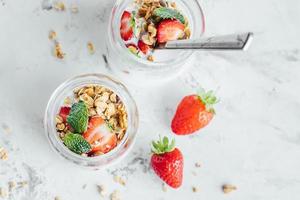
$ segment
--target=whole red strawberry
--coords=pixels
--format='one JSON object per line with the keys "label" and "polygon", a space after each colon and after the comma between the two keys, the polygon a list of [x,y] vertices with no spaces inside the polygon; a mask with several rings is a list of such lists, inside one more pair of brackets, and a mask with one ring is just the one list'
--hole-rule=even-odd
{"label": "whole red strawberry", "polygon": [[177,148],[175,148],[175,140],[173,139],[169,145],[169,140],[166,136],[163,139],[156,142],[152,141],[152,150],[153,154],[151,158],[151,166],[157,175],[165,182],[170,186],[174,188],[178,188],[182,185],[183,173],[183,157],[181,151]]}
{"label": "whole red strawberry", "polygon": [[206,126],[212,119],[215,113],[215,112],[212,106],[218,102],[217,98],[214,96],[213,91],[206,92],[202,89],[198,95],[192,95],[184,97],[177,108],[176,113],[172,121],[171,127],[173,132],[178,135],[184,135],[191,134]]}

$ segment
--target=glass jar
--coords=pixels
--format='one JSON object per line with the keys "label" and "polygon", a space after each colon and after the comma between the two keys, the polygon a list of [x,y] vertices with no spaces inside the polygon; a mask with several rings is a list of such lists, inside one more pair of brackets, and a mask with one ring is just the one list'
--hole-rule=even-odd
{"label": "glass jar", "polygon": [[[139,81],[145,82],[145,80],[150,80],[157,81],[166,80],[175,76],[184,69],[184,65],[189,59],[193,52],[186,50],[154,50],[164,58],[153,62],[138,57],[129,51],[126,46],[120,35],[120,23],[122,15],[127,6],[135,0],[117,0],[112,10],[109,21],[107,38],[106,42],[107,50],[107,60],[112,72],[122,79],[142,83]],[[203,12],[197,0],[170,0],[174,1],[179,9],[188,20],[191,32],[191,39],[196,39],[201,37],[205,30],[205,24]]]}
{"label": "glass jar", "polygon": [[[137,108],[135,102],[130,94],[124,85],[110,77],[100,74],[88,74],[84,75],[81,75],[68,80],[60,85],[54,92],[51,97],[48,103],[45,114],[44,123],[45,132],[49,142],[56,152],[58,152],[61,156],[74,163],[78,165],[88,167],[94,169],[100,169],[105,167],[118,161],[123,158],[133,144],[136,136],[138,125],[138,113]],[[63,103],[65,98],[72,95],[75,88],[81,87],[90,84],[94,84],[103,86],[111,90],[117,94],[123,102],[126,108],[128,116],[128,127],[123,139],[115,148],[106,154],[98,156],[92,157],[86,157],[76,154],[71,151],[65,146],[60,138],[58,133],[56,130],[56,126],[55,117],[59,111],[60,108]]]}

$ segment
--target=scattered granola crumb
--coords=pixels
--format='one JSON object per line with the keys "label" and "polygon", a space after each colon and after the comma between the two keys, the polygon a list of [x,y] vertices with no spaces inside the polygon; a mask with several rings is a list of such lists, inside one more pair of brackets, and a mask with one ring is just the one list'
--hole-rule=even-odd
{"label": "scattered granola crumb", "polygon": [[6,150],[2,147],[0,147],[0,159],[3,160],[7,160],[8,158],[8,154]]}
{"label": "scattered granola crumb", "polygon": [[2,127],[4,131],[8,134],[10,134],[12,131],[10,127],[6,124],[2,124]]}
{"label": "scattered granola crumb", "polygon": [[147,58],[147,60],[153,62],[154,61],[154,57],[151,55],[150,54]]}
{"label": "scattered granola crumb", "polygon": [[119,190],[114,190],[112,194],[110,195],[110,199],[113,200],[120,200],[120,194]]}
{"label": "scattered granola crumb", "polygon": [[194,193],[199,192],[199,188],[194,186],[193,185],[192,190]]}
{"label": "scattered granola crumb", "polygon": [[51,40],[55,40],[57,36],[56,32],[52,30],[49,32],[49,34],[48,38]]}
{"label": "scattered granola crumb", "polygon": [[64,100],[64,104],[67,105],[71,105],[72,103],[72,101],[70,97],[66,97]]}
{"label": "scattered granola crumb", "polygon": [[[57,123],[56,125],[56,129],[59,131],[63,131],[65,128],[65,124],[63,123]],[[57,119],[57,118],[56,117],[56,119]]]}
{"label": "scattered granola crumb", "polygon": [[227,194],[235,190],[237,190],[236,186],[228,184],[226,184],[222,186],[223,191],[226,195]]}
{"label": "scattered granola crumb", "polygon": [[94,54],[95,53],[95,49],[93,43],[92,42],[88,42],[87,45],[88,50],[90,54]]}
{"label": "scattered granola crumb", "polygon": [[70,9],[72,13],[76,14],[77,13],[79,12],[78,6],[76,5],[72,5]]}
{"label": "scattered granola crumb", "polygon": [[62,140],[64,138],[66,133],[62,132],[61,133],[60,131],[59,136]]}
{"label": "scattered granola crumb", "polygon": [[195,176],[197,176],[197,173],[194,171],[192,171],[192,175]]}
{"label": "scattered granola crumb", "polygon": [[104,185],[97,185],[98,191],[101,196],[104,197],[107,195],[107,191]]}
{"label": "scattered granola crumb", "polygon": [[9,191],[12,191],[16,186],[16,182],[15,181],[11,181],[8,183],[9,187]]}
{"label": "scattered granola crumb", "polygon": [[115,182],[120,184],[124,186],[126,185],[125,180],[121,177],[116,175],[115,177],[114,175],[114,180]]}
{"label": "scattered granola crumb", "polygon": [[191,30],[187,27],[187,29],[186,27],[184,31],[187,38],[190,38],[191,34]]}
{"label": "scattered granola crumb", "polygon": [[7,197],[7,190],[5,188],[1,187],[0,188],[0,197],[5,198]]}
{"label": "scattered granola crumb", "polygon": [[201,166],[200,162],[196,162],[195,165],[195,167],[200,168]]}
{"label": "scattered granola crumb", "polygon": [[62,50],[60,43],[56,42],[54,51],[54,55],[56,58],[63,59],[65,56],[65,54]]}
{"label": "scattered granola crumb", "polygon": [[20,187],[24,187],[29,184],[28,183],[27,181],[20,181],[22,182],[18,182],[18,184]]}
{"label": "scattered granola crumb", "polygon": [[65,4],[63,2],[57,1],[59,2],[55,2],[53,6],[54,9],[58,11],[64,11],[65,9]]}
{"label": "scattered granola crumb", "polygon": [[58,196],[57,196],[53,199],[56,200],[60,200],[62,199]]}
{"label": "scattered granola crumb", "polygon": [[175,2],[172,2],[171,4],[171,8],[172,6],[175,10],[177,7],[177,6]]}
{"label": "scattered granola crumb", "polygon": [[165,183],[164,184],[163,182],[162,187],[163,192],[167,192],[167,187]]}
{"label": "scattered granola crumb", "polygon": [[64,122],[63,118],[59,115],[56,115],[55,117],[55,121],[58,125],[59,124]]}

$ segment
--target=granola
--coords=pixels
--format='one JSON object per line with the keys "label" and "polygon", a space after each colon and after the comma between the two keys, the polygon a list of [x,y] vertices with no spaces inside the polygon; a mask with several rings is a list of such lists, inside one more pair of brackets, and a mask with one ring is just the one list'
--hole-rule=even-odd
{"label": "granola", "polygon": [[59,59],[63,59],[65,56],[65,54],[62,50],[61,44],[59,42],[55,42],[54,55],[55,57]]}
{"label": "granola", "polygon": [[77,13],[79,12],[79,9],[77,5],[72,5],[70,9],[72,13],[76,14]]}
{"label": "granola", "polygon": [[120,196],[120,191],[119,190],[115,190],[111,193],[110,198],[112,200],[120,200],[121,199]]}
{"label": "granola", "polygon": [[199,188],[195,186],[194,187],[193,185],[192,190],[194,193],[199,192]]}
{"label": "granola", "polygon": [[8,158],[8,154],[6,150],[2,147],[0,147],[0,159],[3,160],[7,160]]}
{"label": "granola", "polygon": [[94,54],[95,52],[95,48],[92,42],[88,42],[87,45],[88,50],[90,54]]}
{"label": "granola", "polygon": [[58,11],[65,11],[66,7],[65,9],[65,4],[62,2],[58,1],[53,4],[53,8]]}
{"label": "granola", "polygon": [[120,184],[121,185],[125,186],[126,184],[125,180],[121,177],[116,175],[115,174],[114,179],[115,182]]}
{"label": "granola", "polygon": [[56,32],[52,30],[49,32],[49,36],[48,36],[50,40],[55,40],[57,36]]}
{"label": "granola", "polygon": [[[117,146],[123,139],[128,127],[128,116],[126,108],[120,97],[110,89],[100,85],[87,85],[74,89],[72,97],[67,97],[68,101],[65,100],[57,115],[55,117],[56,129],[60,137],[66,146],[72,151],[83,156],[99,156],[107,153]],[[74,143],[80,143],[81,147],[74,146]]]}
{"label": "granola", "polygon": [[97,185],[98,191],[101,196],[104,197],[107,195],[107,190],[105,186],[103,185]]}
{"label": "granola", "polygon": [[230,193],[238,189],[237,188],[237,187],[233,185],[228,184],[224,184],[222,187],[223,192],[226,194]]}
{"label": "granola", "polygon": [[2,198],[6,198],[8,194],[6,189],[2,187],[0,187],[0,197]]}
{"label": "granola", "polygon": [[186,39],[190,38],[191,34],[189,26],[188,20],[181,12],[178,8],[175,2],[173,2],[166,0],[135,0],[132,5],[129,5],[122,15],[120,29],[121,37],[129,51],[141,58],[144,58],[151,62],[154,61],[153,53],[155,48],[156,47],[168,41],[173,40],[179,40]]}

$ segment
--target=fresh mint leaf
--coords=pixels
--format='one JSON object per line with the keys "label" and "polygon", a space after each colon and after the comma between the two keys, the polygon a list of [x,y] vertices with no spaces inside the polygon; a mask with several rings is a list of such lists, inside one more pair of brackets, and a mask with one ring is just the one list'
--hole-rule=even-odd
{"label": "fresh mint leaf", "polygon": [[91,150],[91,146],[90,145],[80,134],[68,133],[67,133],[63,139],[64,144],[66,145],[68,149],[69,149],[75,153],[78,154],[87,153]]}
{"label": "fresh mint leaf", "polygon": [[175,19],[179,20],[182,24],[185,24],[185,19],[183,15],[178,11],[174,9],[163,7],[159,7],[161,8],[156,8],[154,11],[154,15],[155,15],[163,19]]}
{"label": "fresh mint leaf", "polygon": [[130,26],[133,28],[135,28],[136,24],[135,19],[135,13],[134,11],[131,15],[130,22]]}
{"label": "fresh mint leaf", "polygon": [[88,123],[88,109],[86,105],[83,101],[79,101],[78,103],[75,103],[72,105],[70,113],[67,119],[67,123],[73,128],[76,133],[82,133],[86,131]]}

